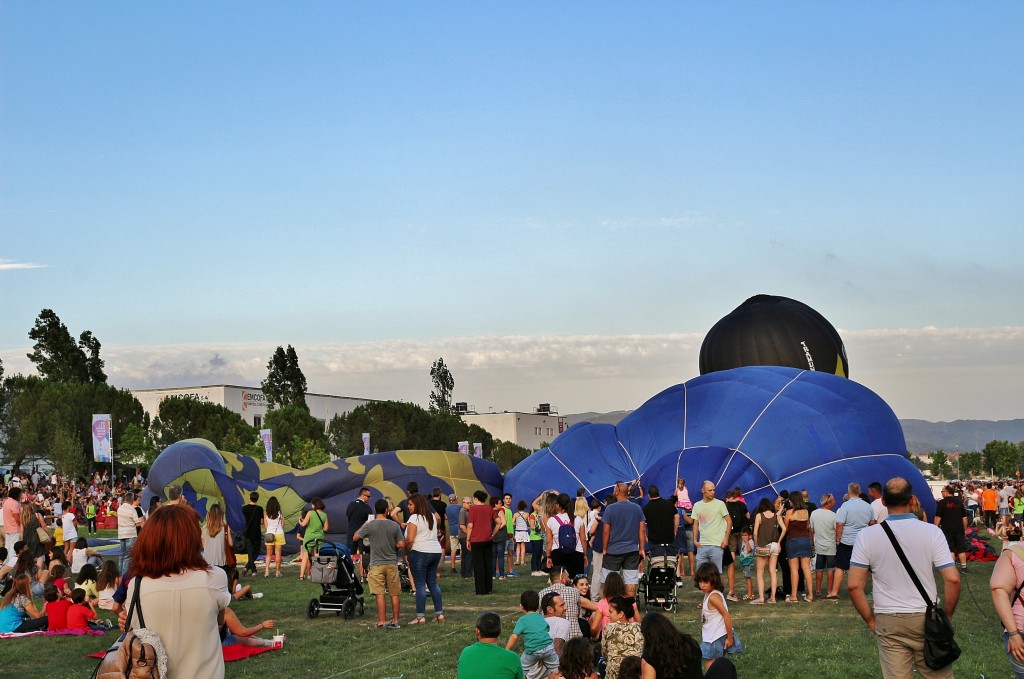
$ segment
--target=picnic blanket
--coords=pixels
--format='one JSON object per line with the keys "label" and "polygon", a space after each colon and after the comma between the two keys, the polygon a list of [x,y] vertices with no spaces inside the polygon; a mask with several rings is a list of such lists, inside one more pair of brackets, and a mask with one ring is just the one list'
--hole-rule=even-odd
{"label": "picnic blanket", "polygon": [[[272,647],[249,647],[238,644],[232,644],[234,645],[222,646],[223,657],[225,662],[239,661],[243,659],[270,651],[277,650]],[[86,657],[99,659],[103,658],[105,651],[99,652],[87,655]]]}
{"label": "picnic blanket", "polygon": [[46,630],[21,633],[4,633],[0,634],[0,639],[16,638],[41,635],[50,636],[70,635],[75,636],[93,635],[94,636],[103,636],[105,632],[94,630],[85,631],[77,630],[56,630],[52,631]]}

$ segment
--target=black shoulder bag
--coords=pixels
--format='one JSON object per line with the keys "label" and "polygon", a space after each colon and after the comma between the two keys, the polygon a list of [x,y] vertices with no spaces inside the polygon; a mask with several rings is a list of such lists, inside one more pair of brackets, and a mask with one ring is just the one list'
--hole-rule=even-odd
{"label": "black shoulder bag", "polygon": [[960,657],[961,650],[954,638],[954,629],[943,608],[930,601],[926,592],[895,537],[888,523],[883,521],[880,525],[886,533],[902,563],[927,605],[924,634],[925,641],[923,650],[925,663],[929,668],[937,670],[948,666]]}

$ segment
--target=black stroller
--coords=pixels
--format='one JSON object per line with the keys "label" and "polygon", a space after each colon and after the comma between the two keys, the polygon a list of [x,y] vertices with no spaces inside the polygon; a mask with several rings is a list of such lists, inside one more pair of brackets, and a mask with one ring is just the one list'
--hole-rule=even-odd
{"label": "black stroller", "polygon": [[[308,618],[316,618],[322,610],[335,611],[337,615],[343,615],[345,619],[353,619],[357,605],[360,616],[365,614],[365,606],[362,583],[356,578],[350,551],[346,546],[333,542],[317,540],[312,544],[311,557],[310,579],[322,587],[322,595],[318,598],[310,599],[307,611]],[[312,556],[312,552],[316,552],[318,556]]]}
{"label": "black stroller", "polygon": [[651,551],[656,552],[656,556],[648,555],[645,561],[645,568],[638,587],[638,603],[643,602],[645,611],[649,611],[653,608],[660,609],[670,612],[674,609],[676,602],[676,573],[678,562],[678,550],[676,546],[670,544],[653,546]]}

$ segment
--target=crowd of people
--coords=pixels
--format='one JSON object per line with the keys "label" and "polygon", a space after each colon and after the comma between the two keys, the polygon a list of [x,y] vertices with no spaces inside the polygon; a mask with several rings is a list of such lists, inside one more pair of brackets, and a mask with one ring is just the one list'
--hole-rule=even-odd
{"label": "crowd of people", "polygon": [[[527,575],[546,580],[521,590],[520,616],[501,645],[501,615],[486,612],[476,620],[476,642],[464,650],[459,662],[460,677],[645,677],[736,676],[728,654],[742,652],[741,636],[733,626],[729,606],[744,600],[754,605],[838,600],[845,577],[849,600],[877,637],[883,676],[903,677],[915,666],[923,677],[951,677],[950,669],[934,671],[923,666],[920,617],[938,596],[931,570],[938,571],[943,581],[942,607],[951,618],[956,609],[961,571],[967,570],[968,530],[972,523],[985,525],[1005,543],[992,577],[993,601],[1006,629],[1003,643],[1016,676],[1024,678],[1024,604],[1019,596],[1024,579],[1024,548],[1020,544],[1024,494],[1017,483],[951,484],[943,489],[933,517],[926,516],[908,481],[896,477],[885,483],[849,484],[841,501],[828,492],[812,499],[807,489],[784,491],[749,508],[741,488],[728,489],[722,500],[713,481],[704,481],[693,497],[682,478],[666,497],[656,488],[621,481],[600,501],[551,489],[529,500],[477,492],[470,497],[445,496],[435,487],[428,496],[412,482],[398,503],[364,488],[347,509],[352,554],[376,604],[378,629],[446,622],[440,580],[447,571],[472,579],[476,595],[491,595],[494,580]],[[145,509],[140,507],[141,475],[114,480],[101,471],[86,481],[35,472],[3,477],[0,632],[51,630],[106,630],[139,622],[126,617],[130,602],[135,601],[135,618],[157,609],[148,626],[157,629],[176,674],[222,667],[220,644],[270,645],[257,632],[275,627],[272,619],[247,628],[230,609],[230,602],[262,596],[243,582],[233,552],[246,552],[244,573],[254,576],[263,550],[263,577],[281,576],[284,519],[279,499],[252,493],[243,509],[244,529],[233,537],[221,505],[211,504],[202,519],[174,485]],[[677,557],[677,586],[689,577],[702,596],[700,638],[681,632],[666,615],[640,613],[636,594],[647,559],[667,554]],[[300,521],[300,581],[310,572],[310,561],[330,528],[323,501],[314,497]],[[84,537],[110,516],[116,519],[119,559],[105,559]],[[401,620],[401,576],[408,577],[414,592],[414,616]],[[914,575],[924,582],[923,593],[913,585]],[[907,563],[896,556],[900,544]]]}

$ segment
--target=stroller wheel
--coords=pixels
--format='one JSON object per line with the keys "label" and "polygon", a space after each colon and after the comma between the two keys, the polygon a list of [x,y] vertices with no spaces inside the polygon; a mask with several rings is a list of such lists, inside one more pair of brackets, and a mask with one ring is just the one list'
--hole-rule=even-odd
{"label": "stroller wheel", "polygon": [[362,616],[365,614],[365,606],[363,602],[360,602],[359,607],[359,615]]}
{"label": "stroller wheel", "polygon": [[308,605],[307,614],[309,618],[315,618],[319,616],[320,610],[320,604],[319,600],[314,598],[310,600]]}
{"label": "stroller wheel", "polygon": [[345,619],[351,619],[354,617],[355,607],[355,601],[349,598],[345,603],[342,611]]}
{"label": "stroller wheel", "polygon": [[664,610],[667,612],[671,612],[673,611],[675,606],[674,602],[667,602],[664,606]]}

